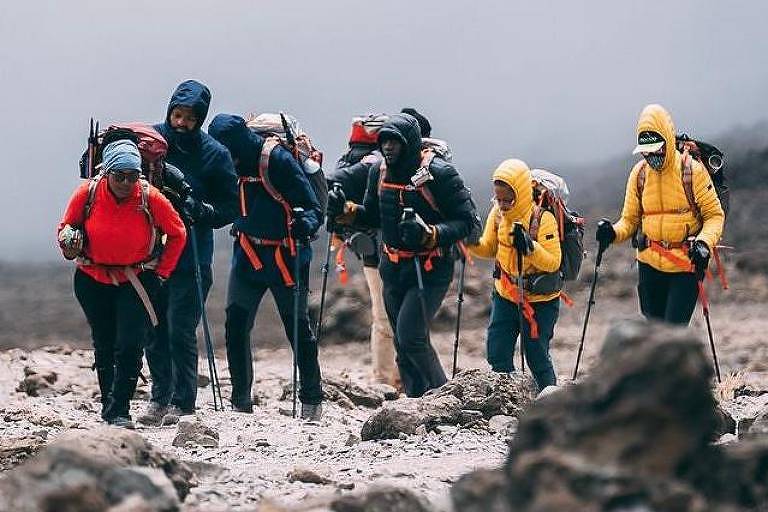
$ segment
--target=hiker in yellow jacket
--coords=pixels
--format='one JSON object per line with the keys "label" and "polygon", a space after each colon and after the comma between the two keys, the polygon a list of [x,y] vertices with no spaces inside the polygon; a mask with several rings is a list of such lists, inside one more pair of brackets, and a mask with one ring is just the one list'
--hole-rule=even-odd
{"label": "hiker in yellow jacket", "polygon": [[633,153],[642,155],[643,159],[635,165],[629,175],[621,218],[613,225],[606,218],[599,221],[596,238],[604,246],[624,242],[635,235],[639,268],[638,293],[643,316],[676,324],[687,325],[695,308],[698,292],[697,278],[702,278],[708,266],[711,251],[719,241],[723,229],[724,214],[709,174],[703,165],[676,149],[675,130],[670,114],[660,105],[648,105],[641,113],[637,126],[638,144]]}
{"label": "hiker in yellow jacket", "polygon": [[[491,317],[487,332],[487,359],[493,370],[499,372],[510,372],[514,370],[513,356],[517,337],[520,333],[519,310],[520,294],[516,284],[519,273],[517,265],[518,254],[512,233],[516,222],[522,223],[524,243],[519,244],[523,257],[522,273],[524,282],[524,292],[522,336],[525,357],[540,390],[557,382],[549,350],[549,345],[559,313],[560,287],[562,283],[557,274],[561,263],[561,248],[556,218],[550,212],[537,209],[535,215],[531,171],[522,160],[510,159],[501,163],[493,174],[494,204],[488,216],[482,237],[477,244],[469,246],[471,253],[482,258],[495,258],[496,265]],[[539,225],[533,240],[530,234],[532,220]]]}

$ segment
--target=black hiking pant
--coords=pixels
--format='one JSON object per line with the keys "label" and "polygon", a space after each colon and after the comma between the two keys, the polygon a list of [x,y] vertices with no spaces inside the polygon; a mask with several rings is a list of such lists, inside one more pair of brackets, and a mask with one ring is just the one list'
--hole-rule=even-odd
{"label": "black hiking pant", "polygon": [[426,319],[423,310],[418,286],[404,286],[400,283],[384,280],[383,285],[383,297],[388,318],[393,331],[399,372],[407,397],[419,397],[429,390],[443,385],[447,379],[437,354],[430,342],[429,333],[429,325],[439,308],[447,291],[449,284],[424,285],[424,300],[426,307]]}
{"label": "black hiking pant", "polygon": [[[130,400],[134,394],[141,365],[142,352],[147,335],[151,328],[150,318],[141,300],[130,283],[126,282],[117,286],[98,282],[82,271],[77,269],[74,276],[74,293],[83,310],[91,329],[95,355],[95,364],[101,392],[102,410],[102,418],[108,420],[120,416],[129,417]],[[139,278],[156,308],[156,299],[161,287],[159,279],[153,272],[146,271],[139,274]]]}
{"label": "black hiking pant", "polygon": [[[277,306],[287,339],[293,350],[294,288],[281,283],[263,281],[257,273],[240,265],[233,265],[230,272],[227,296],[226,321],[226,343],[228,363],[232,386],[231,400],[234,406],[243,407],[252,404],[251,392],[253,383],[253,362],[250,335],[260,303],[266,292],[270,291]],[[297,360],[300,386],[298,392],[299,399],[304,404],[320,404],[323,398],[317,341],[310,328],[307,304],[309,272],[309,262],[301,267],[300,289],[299,294],[298,347]]]}
{"label": "black hiking pant", "polygon": [[659,320],[678,325],[688,325],[696,305],[698,297],[698,286],[695,274],[684,272],[673,273],[660,271],[647,264],[639,262],[638,269],[638,293],[641,311],[645,318]]}
{"label": "black hiking pant", "polygon": [[[193,269],[174,271],[166,282],[160,295],[157,311],[159,324],[151,335],[146,354],[152,380],[151,400],[165,406],[171,404],[188,413],[194,412],[197,390],[198,362],[198,347],[196,331],[202,315],[202,310],[197,292],[197,286]],[[210,265],[201,265],[200,269],[204,299],[206,299],[212,283],[212,270]]]}

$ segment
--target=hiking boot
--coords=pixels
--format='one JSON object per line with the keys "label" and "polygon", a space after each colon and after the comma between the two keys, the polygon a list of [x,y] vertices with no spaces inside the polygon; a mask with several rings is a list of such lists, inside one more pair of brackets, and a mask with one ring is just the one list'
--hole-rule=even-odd
{"label": "hiking boot", "polygon": [[110,418],[105,420],[107,424],[120,428],[131,429],[131,430],[135,429],[135,425],[129,416],[115,416],[117,417]]}
{"label": "hiking boot", "polygon": [[319,421],[322,416],[322,404],[309,404],[301,403],[301,418],[306,420],[313,421]]}
{"label": "hiking boot", "polygon": [[156,402],[150,402],[147,407],[145,412],[137,418],[137,421],[142,424],[149,426],[160,426],[162,423],[163,417],[167,414],[169,407]]}
{"label": "hiking boot", "polygon": [[177,424],[182,416],[190,415],[194,415],[194,410],[188,411],[182,409],[175,405],[170,405],[167,409],[161,420],[161,426]]}
{"label": "hiking boot", "polygon": [[236,412],[245,413],[249,413],[247,414],[253,413],[253,407],[252,403],[240,403],[232,402],[232,410]]}

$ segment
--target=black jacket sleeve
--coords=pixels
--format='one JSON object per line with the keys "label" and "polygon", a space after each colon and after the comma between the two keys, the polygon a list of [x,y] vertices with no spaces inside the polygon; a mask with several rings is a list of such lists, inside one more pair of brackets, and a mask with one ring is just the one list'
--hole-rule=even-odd
{"label": "black jacket sleeve", "polygon": [[453,165],[440,161],[433,161],[431,168],[435,181],[429,185],[443,215],[443,220],[435,225],[438,232],[438,246],[447,247],[469,236],[477,220],[477,215],[475,205],[471,197],[469,189],[465,186],[461,177]]}
{"label": "black jacket sleeve", "polygon": [[369,172],[363,203],[357,207],[355,218],[355,226],[366,228],[380,228],[381,223],[379,205],[379,199],[378,186],[380,167],[375,165]]}
{"label": "black jacket sleeve", "polygon": [[237,177],[231,157],[228,151],[224,150],[217,157],[215,171],[211,175],[206,184],[207,198],[213,208],[213,212],[201,221],[213,228],[220,228],[234,221],[238,214],[238,192]]}
{"label": "black jacket sleeve", "polygon": [[352,164],[348,164],[344,161],[340,161],[336,168],[330,174],[328,178],[328,182],[340,184],[348,200],[360,204],[364,202],[365,192],[367,187],[368,177],[371,166],[369,163],[359,162]]}

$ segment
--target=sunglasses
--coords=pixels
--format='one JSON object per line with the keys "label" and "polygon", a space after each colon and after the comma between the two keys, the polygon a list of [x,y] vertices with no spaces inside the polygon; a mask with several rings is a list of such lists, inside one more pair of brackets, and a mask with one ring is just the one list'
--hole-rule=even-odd
{"label": "sunglasses", "polygon": [[127,183],[136,183],[139,179],[141,175],[137,172],[127,172],[129,173],[118,171],[113,171],[110,173],[113,177],[117,183],[129,182]]}

